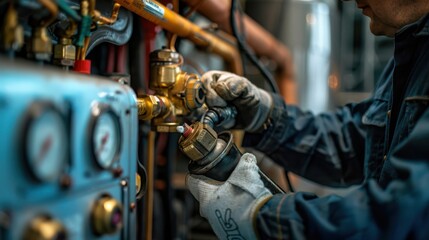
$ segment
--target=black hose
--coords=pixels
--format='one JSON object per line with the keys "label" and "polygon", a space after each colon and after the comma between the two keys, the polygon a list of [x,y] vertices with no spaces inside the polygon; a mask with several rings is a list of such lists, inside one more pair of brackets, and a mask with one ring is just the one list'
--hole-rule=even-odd
{"label": "black hose", "polygon": [[[238,45],[241,52],[244,52],[246,57],[258,68],[261,73],[265,78],[270,86],[273,92],[279,94],[280,92],[278,88],[277,84],[273,76],[265,66],[263,66],[248,46],[245,39],[244,32],[244,25],[242,21],[242,11],[240,5],[236,2],[239,0],[231,0],[230,19],[230,23],[233,35],[237,40]],[[285,176],[288,186],[290,192],[294,192],[294,189],[292,185],[287,171],[285,171]],[[236,11],[239,14],[240,20],[241,33],[239,33],[235,17]]]}
{"label": "black hose", "polygon": [[[230,23],[233,35],[237,40],[238,46],[241,52],[244,52],[245,56],[255,65],[267,81],[271,88],[274,93],[280,93],[276,82],[273,76],[269,71],[259,60],[252,52],[253,52],[247,44],[245,39],[244,32],[244,25],[242,22],[242,11],[237,2],[239,0],[231,0],[230,19]],[[238,12],[240,17],[241,27],[241,33],[239,33],[235,17],[235,12]]]}

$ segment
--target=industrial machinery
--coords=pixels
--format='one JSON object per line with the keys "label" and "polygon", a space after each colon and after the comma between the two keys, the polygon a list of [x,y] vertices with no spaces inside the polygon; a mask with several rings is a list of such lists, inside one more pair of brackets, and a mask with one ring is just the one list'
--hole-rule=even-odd
{"label": "industrial machinery", "polygon": [[[173,179],[184,179],[182,174],[173,172],[173,165],[179,161],[177,139],[181,136],[176,129],[186,122],[193,122],[206,112],[205,91],[199,75],[214,66],[202,61],[214,56],[223,62],[222,69],[243,75],[243,63],[239,49],[247,47],[234,29],[227,27],[228,18],[216,19],[227,4],[217,0],[202,1],[190,0],[179,1],[121,0],[0,0],[0,190],[0,239],[10,240],[79,239],[159,239],[186,238],[181,230],[177,229],[175,220],[181,218],[188,220],[193,208],[188,206],[189,192],[182,193]],[[244,14],[250,47],[258,54],[272,59],[279,67],[279,84],[284,79],[290,84],[288,50]],[[189,18],[196,12],[210,22],[217,23],[201,27]],[[183,54],[180,48],[182,42],[191,44],[194,52]],[[175,206],[179,197],[185,209]],[[167,233],[158,226],[173,229]]]}

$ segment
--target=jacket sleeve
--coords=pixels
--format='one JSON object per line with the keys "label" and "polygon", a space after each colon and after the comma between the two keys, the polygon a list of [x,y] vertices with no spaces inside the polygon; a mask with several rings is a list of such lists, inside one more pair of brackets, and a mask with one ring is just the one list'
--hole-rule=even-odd
{"label": "jacket sleeve", "polygon": [[361,183],[363,179],[363,168],[365,141],[365,128],[362,122],[362,116],[374,100],[367,100],[357,104],[349,104],[339,108],[332,112],[315,115],[309,112],[305,112],[294,106],[286,105],[280,96],[273,95],[274,105],[270,117],[271,125],[264,133],[254,134],[247,133],[242,144],[246,147],[253,147],[267,155],[287,170],[320,184],[335,187],[344,187]]}
{"label": "jacket sleeve", "polygon": [[381,188],[374,180],[370,180],[344,197],[335,196],[333,195],[319,198],[312,194],[302,193],[276,195],[263,206],[258,213],[257,220],[258,231],[262,239],[410,239],[429,239],[429,144],[427,140],[429,135],[429,111],[426,111],[406,140],[395,148],[390,159],[398,177],[389,183],[385,188]]}

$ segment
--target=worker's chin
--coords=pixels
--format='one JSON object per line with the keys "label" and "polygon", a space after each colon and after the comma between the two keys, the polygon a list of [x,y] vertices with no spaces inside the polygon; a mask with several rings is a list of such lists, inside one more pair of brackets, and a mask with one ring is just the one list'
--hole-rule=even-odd
{"label": "worker's chin", "polygon": [[397,30],[398,29],[393,28],[381,23],[371,20],[370,25],[370,29],[373,34],[377,36],[381,36],[394,37]]}

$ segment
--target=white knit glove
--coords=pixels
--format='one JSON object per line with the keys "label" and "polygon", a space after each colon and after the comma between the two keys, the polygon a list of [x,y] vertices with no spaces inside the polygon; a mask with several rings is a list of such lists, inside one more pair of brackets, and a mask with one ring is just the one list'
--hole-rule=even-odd
{"label": "white knit glove", "polygon": [[186,181],[188,187],[192,194],[200,202],[200,212],[201,216],[207,219],[219,239],[256,239],[254,224],[257,212],[262,205],[272,197],[271,193],[263,184],[259,175],[255,156],[249,153],[245,153],[241,158],[231,175],[226,182],[220,182],[201,175],[188,175]]}
{"label": "white knit glove", "polygon": [[242,129],[251,132],[259,131],[267,120],[273,104],[272,96],[267,92],[255,86],[247,79],[229,72],[219,71],[209,71],[202,75],[201,79],[207,90],[206,99],[206,104],[210,107],[225,107],[232,103],[237,109],[237,115],[234,123],[225,123],[224,125],[233,126],[238,129]]}

